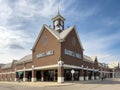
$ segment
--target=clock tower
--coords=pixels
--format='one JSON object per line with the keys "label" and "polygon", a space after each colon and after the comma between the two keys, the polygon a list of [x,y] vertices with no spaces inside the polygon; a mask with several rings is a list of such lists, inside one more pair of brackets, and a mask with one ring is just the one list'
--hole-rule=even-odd
{"label": "clock tower", "polygon": [[53,29],[59,32],[59,33],[63,31],[64,29],[64,24],[65,18],[63,16],[62,17],[58,11],[58,15],[53,18],[52,17],[53,25]]}

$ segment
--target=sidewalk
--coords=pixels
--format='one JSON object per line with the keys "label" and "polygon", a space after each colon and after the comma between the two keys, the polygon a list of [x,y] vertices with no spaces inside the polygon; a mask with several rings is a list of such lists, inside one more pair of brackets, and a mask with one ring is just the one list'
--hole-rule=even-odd
{"label": "sidewalk", "polygon": [[[52,82],[12,82],[4,81],[0,81],[0,84],[11,84],[23,86],[34,87],[48,87],[57,86],[61,86],[72,85],[79,84],[83,85],[81,84],[92,83],[99,83],[100,82],[101,84],[101,80],[89,80],[87,81],[72,81],[74,82],[71,81],[62,83]],[[105,79],[107,80],[103,80],[105,81],[110,80],[110,79]],[[113,80],[117,80],[115,79],[111,79],[111,80],[115,81]],[[118,80],[119,80],[119,79],[118,78]]]}
{"label": "sidewalk", "polygon": [[70,82],[65,83],[61,83],[53,82],[12,82],[4,81],[0,81],[0,84],[11,84],[23,86],[36,87],[46,87],[59,86],[63,86],[75,84]]}

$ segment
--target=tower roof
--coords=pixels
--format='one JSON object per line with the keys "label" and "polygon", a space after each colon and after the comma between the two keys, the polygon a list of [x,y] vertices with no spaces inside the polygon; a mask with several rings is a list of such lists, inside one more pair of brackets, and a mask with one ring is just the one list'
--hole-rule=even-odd
{"label": "tower roof", "polygon": [[65,19],[58,11],[58,15],[51,19],[54,21],[60,18],[61,20],[65,21]]}

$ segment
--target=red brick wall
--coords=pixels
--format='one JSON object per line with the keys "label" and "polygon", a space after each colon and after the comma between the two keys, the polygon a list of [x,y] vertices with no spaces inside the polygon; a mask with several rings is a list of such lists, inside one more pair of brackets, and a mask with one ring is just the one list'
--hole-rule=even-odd
{"label": "red brick wall", "polygon": [[29,62],[25,64],[26,69],[31,68],[32,68],[32,62]]}
{"label": "red brick wall", "polygon": [[94,63],[85,61],[82,62],[85,64],[83,64],[85,68],[87,67],[93,69],[94,65]]}
{"label": "red brick wall", "polygon": [[[62,46],[61,51],[62,60],[63,60],[65,64],[67,64],[81,66],[83,64],[82,60],[83,62],[83,51],[80,45],[76,34],[74,30],[73,29],[65,39],[65,43],[64,41],[61,45]],[[82,59],[80,59],[70,56],[64,54],[64,50],[67,49],[75,52],[81,54],[82,58]],[[73,36],[75,38],[76,42],[75,47],[72,43],[72,40]]]}
{"label": "red brick wall", "polygon": [[24,64],[17,64],[16,66],[16,70],[19,70],[24,69]]}
{"label": "red brick wall", "polygon": [[[60,56],[60,43],[58,41],[48,30],[44,29],[40,38],[39,39],[37,44],[33,50],[33,64],[36,66],[41,66],[50,65],[57,64],[57,62]],[[37,54],[49,51],[50,50],[54,50],[54,55],[42,57],[43,58],[37,58],[36,56]],[[47,45],[43,44],[43,38],[46,36],[47,38],[47,42],[46,44]]]}

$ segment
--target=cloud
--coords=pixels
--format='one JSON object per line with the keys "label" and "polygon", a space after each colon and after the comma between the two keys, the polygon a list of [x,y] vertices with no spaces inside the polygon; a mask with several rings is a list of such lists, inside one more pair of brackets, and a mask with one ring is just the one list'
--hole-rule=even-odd
{"label": "cloud", "polygon": [[10,47],[8,48],[13,49],[25,49],[21,46],[16,44],[12,44],[8,46]]}
{"label": "cloud", "polygon": [[[75,7],[70,7],[69,6],[69,10],[65,10],[65,12],[64,12],[67,17],[73,21],[74,18],[74,22],[78,22],[81,21],[82,22],[89,19],[91,17],[97,15],[98,11],[99,13],[99,8],[101,8],[97,5],[92,6],[94,5],[90,6],[89,5],[89,9],[88,7],[84,7],[81,3],[77,3]],[[75,4],[74,3],[73,1],[70,5],[71,6],[71,4]],[[71,16],[72,14],[72,18]]]}
{"label": "cloud", "polygon": [[0,26],[0,53],[3,53],[1,54],[0,55],[0,60],[1,64],[3,62],[9,62],[14,59],[18,59],[23,56],[30,53],[31,52],[30,50],[31,46],[32,48],[33,42],[34,41],[32,37],[25,32],[21,30],[12,30],[9,28],[8,30],[6,27]]}
{"label": "cloud", "polygon": [[40,16],[39,17],[41,16],[47,18],[49,18],[52,14],[53,16],[56,11],[57,11],[57,7],[58,3],[57,5],[56,0],[46,0],[48,1],[40,0],[41,1],[35,0],[36,1],[32,0],[18,0],[14,5],[16,6],[13,8],[16,13],[16,14],[18,17],[29,18],[36,16]]}
{"label": "cloud", "polygon": [[1,25],[6,24],[8,20],[8,19],[12,17],[11,14],[12,16],[13,10],[3,1],[5,0],[1,0],[0,3],[0,20],[3,22],[0,22]]}
{"label": "cloud", "polygon": [[31,52],[30,49],[31,49],[33,44],[35,40],[35,33],[33,33],[33,31],[34,29],[34,32],[38,32],[39,31],[36,31],[40,29],[36,28],[36,22],[41,25],[41,19],[39,18],[47,18],[47,19],[51,16],[55,15],[55,14],[57,11],[57,4],[56,0],[46,0],[48,1],[42,0],[19,0],[12,2],[9,0],[0,0],[0,21],[1,19],[0,26],[0,53],[3,53],[1,54],[0,55],[0,62],[7,62],[11,60],[16,58],[16,59],[20,58],[25,55],[30,53]]}
{"label": "cloud", "polygon": [[[19,44],[24,45],[25,45],[24,42],[28,43],[31,42],[28,37],[30,36],[28,35],[24,32],[20,30],[15,30],[17,31],[7,29],[7,28],[0,26],[0,34],[1,32],[0,39],[1,37],[0,42],[1,43],[0,46],[2,48],[4,48],[8,46],[13,44],[13,43],[17,45],[17,44],[21,45]],[[24,40],[26,39],[27,41]],[[29,40],[27,40],[27,39],[28,39]],[[4,43],[3,44],[3,42],[4,42]]]}
{"label": "cloud", "polygon": [[99,61],[106,62],[110,62],[114,60],[114,61],[119,59],[114,58],[117,57],[119,58],[120,56],[119,54],[113,53],[111,46],[112,48],[114,44],[115,45],[119,40],[120,42],[119,34],[120,36],[120,33],[118,32],[114,32],[116,33],[108,34],[106,37],[106,33],[105,35],[103,34],[104,32],[101,31],[103,30],[97,30],[99,31],[90,32],[81,34],[82,39],[82,43],[84,47],[85,51],[83,52],[88,55],[98,56],[99,60]]}
{"label": "cloud", "polygon": [[[59,0],[15,0],[11,2],[11,0],[0,0],[0,21],[1,19],[0,26],[0,62],[7,62],[13,59],[14,58],[18,59],[25,55],[30,53],[31,52],[30,50],[37,36],[40,29],[40,26],[44,23],[48,23],[50,19],[56,15],[58,10],[58,4]],[[120,40],[118,36],[120,35],[119,31],[112,34],[108,34],[106,35],[105,36],[104,31],[108,30],[108,28],[101,28],[100,26],[99,30],[90,30],[94,32],[90,32],[82,33],[79,34],[85,50],[85,54],[90,55],[96,55],[100,58],[104,57],[104,61],[106,58],[111,57],[111,59],[109,58],[111,60],[115,58],[115,57],[119,57],[119,55],[115,55],[111,53],[110,48]],[[100,9],[100,5],[91,5],[87,8],[81,1],[77,4],[75,0],[70,0],[68,1],[64,0],[60,0],[59,8],[62,15],[65,15],[66,19],[69,20],[68,24],[75,24],[75,23],[80,25],[80,23],[85,21],[92,17],[92,19],[95,15],[99,16],[98,14]],[[101,24],[108,27],[115,25],[119,23],[118,18],[114,19],[113,19],[109,17],[108,18],[104,17],[99,23],[101,26]],[[103,59],[100,60],[103,61]]]}

